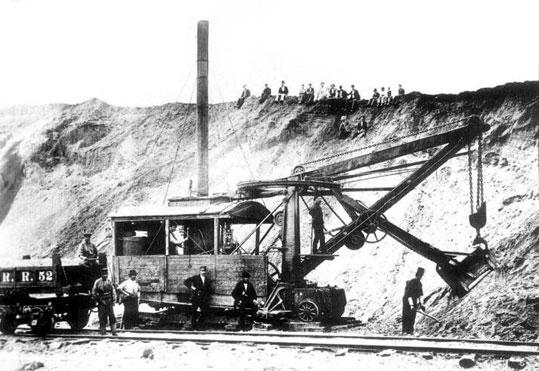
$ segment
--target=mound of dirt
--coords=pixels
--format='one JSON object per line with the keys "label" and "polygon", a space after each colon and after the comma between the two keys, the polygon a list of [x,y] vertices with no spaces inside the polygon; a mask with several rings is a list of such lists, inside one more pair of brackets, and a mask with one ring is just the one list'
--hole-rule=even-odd
{"label": "mound of dirt", "polygon": [[[237,182],[252,179],[270,179],[288,175],[297,164],[333,154],[428,131],[433,133],[473,114],[480,115],[492,128],[485,136],[484,180],[489,219],[484,234],[498,262],[498,269],[462,299],[451,298],[444,282],[436,275],[433,263],[406,249],[389,237],[376,244],[368,244],[358,251],[340,250],[336,259],[323,264],[307,278],[320,282],[345,287],[348,299],[347,314],[361,318],[368,323],[365,331],[399,333],[400,303],[405,281],[410,278],[418,265],[427,268],[424,285],[429,311],[444,320],[441,325],[419,318],[419,330],[425,333],[513,339],[537,338],[538,288],[539,205],[537,143],[539,136],[539,82],[526,82],[452,95],[407,94],[395,107],[361,107],[348,118],[354,121],[364,116],[370,128],[366,137],[338,139],[339,113],[322,105],[307,107],[293,103],[278,105],[267,102],[261,105],[255,97],[250,97],[239,111],[232,102],[210,106],[210,190],[215,193],[233,193]],[[121,205],[163,204],[167,197],[185,195],[190,181],[195,175],[195,105],[169,104],[156,107],[133,108],[115,107],[95,99],[76,105],[53,105],[34,107],[17,107],[0,111],[0,208],[0,246],[2,254],[13,257],[30,254],[36,257],[48,256],[54,248],[71,256],[84,230],[91,230],[100,249],[108,250],[110,239],[107,215]],[[468,224],[469,204],[466,157],[457,157],[450,161],[385,214],[391,221],[442,250],[468,251],[475,232]],[[397,185],[406,174],[395,175],[350,185],[363,187]],[[302,244],[307,251],[310,241],[309,217],[302,218]],[[383,194],[368,191],[354,196],[369,205]],[[419,153],[390,163],[424,160],[429,153]],[[325,209],[329,229],[338,226],[340,222]]]}

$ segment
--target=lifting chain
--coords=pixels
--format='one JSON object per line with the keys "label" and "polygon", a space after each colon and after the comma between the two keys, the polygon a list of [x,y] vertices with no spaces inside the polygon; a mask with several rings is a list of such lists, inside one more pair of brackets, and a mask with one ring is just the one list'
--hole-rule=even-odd
{"label": "lifting chain", "polygon": [[479,244],[483,244],[487,249],[488,247],[486,241],[481,237],[480,230],[486,223],[486,203],[484,202],[483,181],[482,156],[483,151],[482,134],[480,133],[478,137],[478,147],[477,154],[478,152],[477,165],[477,185],[475,201],[475,206],[474,201],[472,165],[472,161],[471,142],[468,143],[468,171],[469,185],[470,207],[470,213],[469,220],[470,224],[476,231],[476,236],[473,242],[474,245]]}

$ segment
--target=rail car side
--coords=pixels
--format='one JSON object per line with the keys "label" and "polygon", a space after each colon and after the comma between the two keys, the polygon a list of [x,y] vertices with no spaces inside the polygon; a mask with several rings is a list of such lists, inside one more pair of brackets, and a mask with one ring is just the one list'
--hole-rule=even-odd
{"label": "rail car side", "polygon": [[[42,333],[50,332],[57,321],[67,321],[71,328],[79,330],[86,326],[89,318],[89,312],[96,305],[90,294],[93,281],[97,278],[99,270],[99,264],[85,265],[75,259],[71,261],[67,260],[63,262],[56,256],[51,259],[18,260],[0,265],[0,333],[13,333],[19,324],[28,324],[34,331]],[[106,267],[106,260],[103,255],[102,260]]]}

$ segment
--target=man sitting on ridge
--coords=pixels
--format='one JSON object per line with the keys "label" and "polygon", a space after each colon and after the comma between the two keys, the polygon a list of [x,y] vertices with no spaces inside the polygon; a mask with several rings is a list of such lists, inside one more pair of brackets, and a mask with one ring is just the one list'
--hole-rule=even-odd
{"label": "man sitting on ridge", "polygon": [[245,100],[246,99],[251,95],[250,90],[246,88],[248,87],[245,85],[243,85],[243,90],[241,95],[237,102],[236,106],[238,109],[241,108]]}
{"label": "man sitting on ridge", "polygon": [[261,104],[265,102],[271,95],[271,89],[269,88],[267,83],[266,83],[260,98],[259,103]]}

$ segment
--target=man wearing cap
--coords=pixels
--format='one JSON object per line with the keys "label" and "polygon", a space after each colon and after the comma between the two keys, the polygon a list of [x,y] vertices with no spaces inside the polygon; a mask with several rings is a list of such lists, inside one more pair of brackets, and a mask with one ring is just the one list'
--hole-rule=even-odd
{"label": "man wearing cap", "polygon": [[202,323],[209,308],[209,300],[211,292],[211,281],[207,275],[207,270],[206,266],[201,266],[199,270],[199,275],[197,275],[190,277],[183,282],[185,286],[190,289],[192,296],[191,295],[192,310],[191,327],[195,329],[199,328]]}
{"label": "man wearing cap", "polygon": [[105,335],[106,332],[107,318],[111,328],[112,335],[116,336],[116,321],[114,313],[113,306],[116,301],[116,291],[111,280],[108,277],[108,272],[107,268],[101,268],[101,277],[95,281],[92,290],[92,294],[95,298],[98,304],[98,312],[101,335]]}
{"label": "man wearing cap", "polygon": [[248,314],[254,314],[257,309],[257,295],[253,284],[249,281],[250,275],[247,271],[243,271],[241,275],[241,280],[238,281],[231,294],[234,300],[234,308],[239,310],[239,329],[242,331],[246,329],[245,324],[245,319]]}
{"label": "man wearing cap", "polygon": [[421,279],[424,274],[424,268],[418,267],[415,277],[407,282],[406,283],[403,299],[402,324],[402,331],[403,333],[412,335],[414,331],[414,327],[416,315],[416,311],[425,309],[422,303],[422,299],[423,293]]}
{"label": "man wearing cap", "polygon": [[124,309],[123,318],[122,322],[125,329],[130,329],[133,327],[138,325],[139,317],[139,310],[140,288],[139,284],[136,280],[137,274],[136,270],[130,270],[129,274],[129,278],[122,282],[118,287],[118,291],[123,297],[122,301],[124,305]]}
{"label": "man wearing cap", "polygon": [[98,252],[96,247],[91,241],[91,233],[87,232],[83,234],[84,238],[84,240],[80,243],[79,248],[79,257],[85,261],[86,262],[90,260],[95,262],[96,258],[97,260]]}

